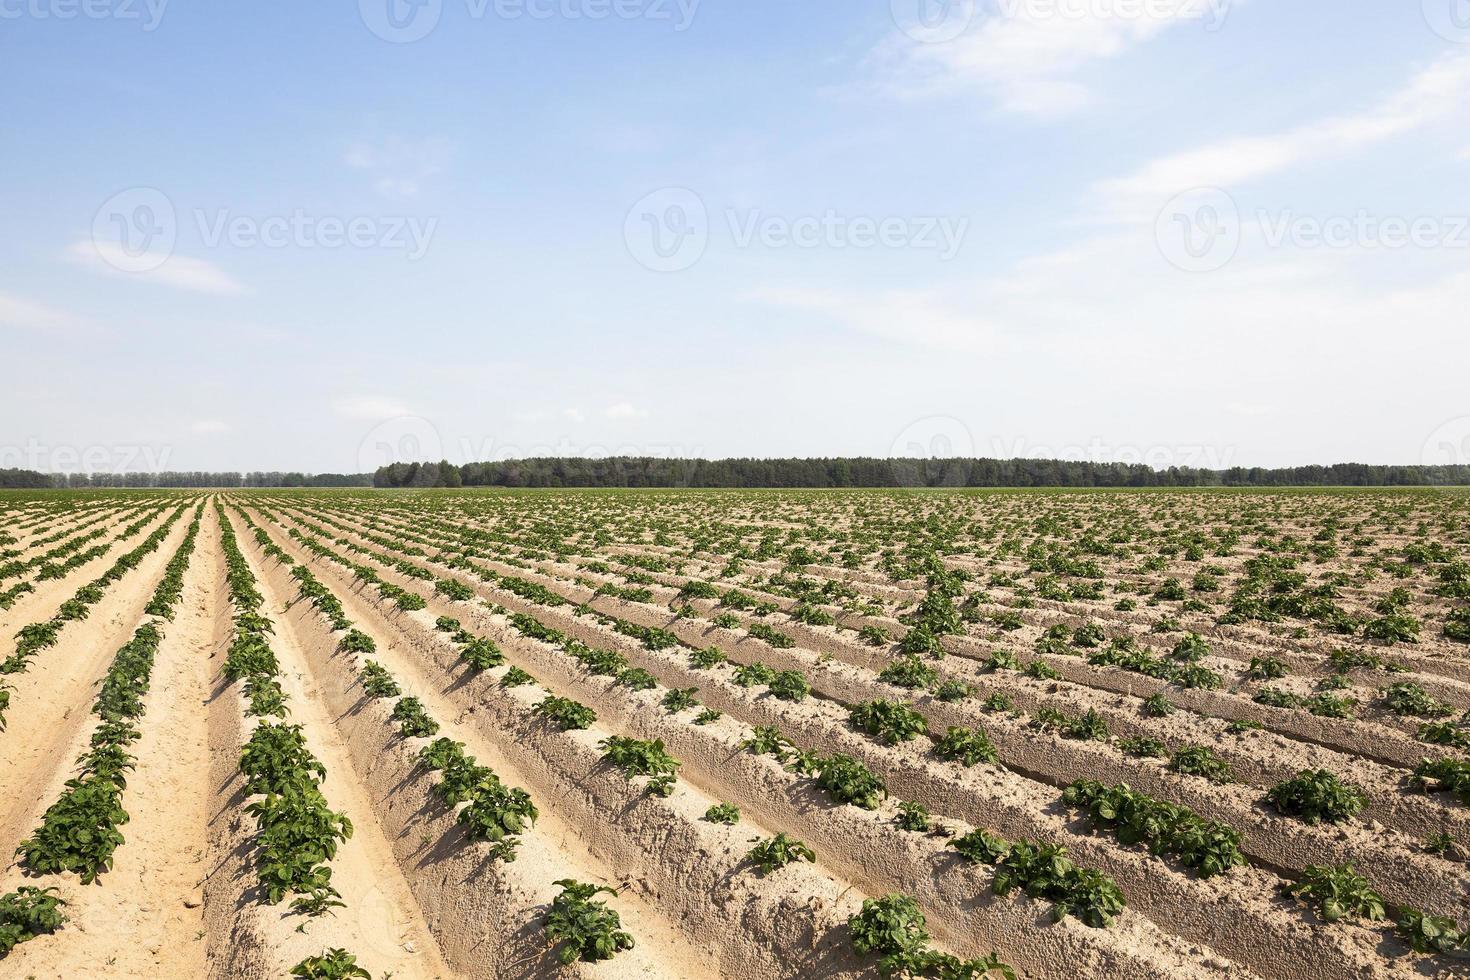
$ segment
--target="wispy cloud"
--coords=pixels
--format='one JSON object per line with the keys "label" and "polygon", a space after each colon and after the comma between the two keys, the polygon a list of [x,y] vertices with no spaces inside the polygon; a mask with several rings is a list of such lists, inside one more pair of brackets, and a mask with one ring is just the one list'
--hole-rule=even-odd
{"label": "wispy cloud", "polygon": [[1337,157],[1450,117],[1470,103],[1470,52],[1447,55],[1415,76],[1402,88],[1375,106],[1360,112],[1327,118],[1275,134],[1227,139],[1156,159],[1127,176],[1102,181],[1095,186],[1109,216],[1125,220],[1153,220],[1163,203],[1178,193],[1201,187],[1230,188],[1307,163]]}
{"label": "wispy cloud", "polygon": [[233,431],[232,427],[224,421],[213,418],[196,420],[190,424],[189,431],[194,434],[205,435],[226,434]]}
{"label": "wispy cloud", "polygon": [[401,199],[414,198],[422,192],[424,181],[446,170],[452,147],[447,140],[439,139],[408,141],[396,136],[375,143],[361,142],[349,147],[343,162],[350,168],[363,171],[371,176],[375,190],[386,197]]}
{"label": "wispy cloud", "polygon": [[138,257],[128,255],[120,245],[105,242],[77,241],[67,248],[66,255],[70,260],[94,271],[119,276],[187,291],[224,295],[237,295],[247,292],[246,287],[216,265],[205,260],[181,255],[158,256],[159,264],[154,268],[137,271],[123,271],[135,267]]}
{"label": "wispy cloud", "polygon": [[371,395],[337,399],[332,406],[334,412],[344,418],[359,420],[380,420],[413,415],[413,411],[402,402],[388,397]]}
{"label": "wispy cloud", "polygon": [[87,320],[72,313],[0,291],[0,326],[49,334],[66,333],[89,329],[91,325]]}
{"label": "wispy cloud", "polygon": [[603,412],[604,416],[611,420],[628,420],[648,418],[650,413],[645,409],[637,407],[627,402],[621,402],[608,407]]}
{"label": "wispy cloud", "polygon": [[876,338],[975,353],[985,352],[997,339],[997,328],[985,316],[958,308],[937,290],[845,291],[799,287],[757,289],[747,297],[754,301],[785,309],[820,315],[838,324]]}
{"label": "wispy cloud", "polygon": [[1076,111],[1090,102],[1089,89],[1073,76],[1093,62],[1115,58],[1178,24],[1195,24],[1206,31],[1219,29],[1234,0],[1158,0],[1149,4],[1058,3],[1053,0],[999,0],[986,16],[979,15],[980,0],[976,0],[977,15],[964,31],[951,39],[923,40],[899,30],[879,47],[871,58],[888,92],[907,97],[983,93],[1001,110],[1034,115],[1053,116]]}

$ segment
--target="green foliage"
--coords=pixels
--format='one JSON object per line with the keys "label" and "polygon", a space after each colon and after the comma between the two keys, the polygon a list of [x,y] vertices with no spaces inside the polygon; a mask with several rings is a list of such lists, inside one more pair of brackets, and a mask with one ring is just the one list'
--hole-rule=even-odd
{"label": "green foliage", "polygon": [[379,699],[398,697],[401,693],[400,688],[390,673],[378,663],[373,661],[366,661],[360,673],[360,679],[365,692],[371,697]]}
{"label": "green foliage", "polygon": [[1396,714],[1424,718],[1439,718],[1450,714],[1452,710],[1451,706],[1433,697],[1421,686],[1408,682],[1392,684],[1384,693],[1383,699],[1386,706]]}
{"label": "green foliage", "polygon": [[363,980],[371,980],[371,974],[365,969],[357,965],[356,957],[342,948],[329,948],[323,954],[306,957],[292,968],[291,976],[303,980]]}
{"label": "green foliage", "polygon": [[1069,808],[1084,810],[1093,825],[1111,830],[1123,844],[1145,844],[1155,856],[1167,854],[1176,857],[1187,867],[1194,868],[1203,879],[1211,877],[1247,863],[1241,848],[1242,836],[1227,825],[1216,821],[1206,821],[1187,808],[1160,800],[1131,789],[1126,783],[1108,786],[1093,780],[1078,780],[1066,788],[1062,799]]}
{"label": "green foliage", "polygon": [[727,825],[734,825],[738,823],[740,816],[740,809],[736,806],[727,802],[714,805],[707,809],[703,819],[709,822]]}
{"label": "green foliage", "polygon": [[68,920],[61,910],[68,904],[56,895],[57,887],[41,888],[21,885],[17,890],[0,896],[0,960],[18,945],[42,935],[52,934]]}
{"label": "green foliage", "polygon": [[816,862],[816,853],[804,843],[782,832],[767,840],[752,839],[760,842],[747,853],[746,858],[763,874],[768,874],[791,863],[802,860]]}
{"label": "green foliage", "polygon": [[1454,794],[1462,804],[1470,805],[1470,761],[1460,759],[1445,758],[1436,760],[1423,760],[1407,778],[1408,786],[1422,792],[1445,792]]}
{"label": "green foliage", "polygon": [[800,672],[793,670],[785,670],[777,673],[771,678],[767,685],[768,692],[773,696],[781,700],[796,702],[802,701],[810,694],[811,688],[807,680]]}
{"label": "green foliage", "polygon": [[905,831],[922,833],[930,830],[932,826],[931,816],[927,808],[920,803],[909,801],[903,801],[898,804],[898,815],[895,820],[896,824]]}
{"label": "green foliage", "polygon": [[839,804],[850,804],[869,810],[877,809],[880,797],[887,797],[887,792],[882,782],[861,762],[843,754],[835,754],[820,762],[817,774],[817,783]]}
{"label": "green foliage", "polygon": [[1450,954],[1470,947],[1470,934],[1459,930],[1455,921],[1447,917],[1429,915],[1419,909],[1404,907],[1395,925],[1395,932],[1417,953]]}
{"label": "green foliage", "polygon": [[938,758],[957,762],[966,767],[970,767],[982,762],[996,764],[1000,761],[998,753],[994,745],[982,729],[969,729],[951,725],[943,735],[935,739],[933,751]]}
{"label": "green foliage", "polygon": [[918,658],[911,655],[899,659],[884,667],[879,674],[879,680],[889,684],[909,689],[919,689],[927,687],[937,681],[939,673]]}
{"label": "green foliage", "polygon": [[1234,781],[1234,777],[1230,765],[1207,746],[1187,745],[1174,752],[1168,768],[1172,771],[1188,775],[1198,776],[1217,784],[1226,784]]}
{"label": "green foliage", "polygon": [[997,865],[1009,855],[1011,848],[1011,843],[984,829],[977,828],[962,836],[950,841],[948,846],[956,850],[969,861],[989,865]]}
{"label": "green foliage", "polygon": [[667,796],[672,790],[672,781],[675,777],[680,763],[668,754],[663,740],[643,741],[625,736],[612,735],[603,740],[600,745],[604,752],[603,759],[624,774],[625,778],[630,780],[637,776],[651,776],[649,790],[659,795]]}
{"label": "green foliage", "polygon": [[1137,736],[1121,737],[1117,743],[1120,750],[1131,756],[1149,758],[1163,758],[1169,755],[1167,745],[1162,741],[1155,738]]}
{"label": "green foliage", "polygon": [[596,720],[597,716],[593,709],[574,700],[553,695],[549,695],[536,706],[535,712],[565,731],[588,729]]}
{"label": "green foliage", "polygon": [[875,699],[850,708],[850,719],[853,725],[886,745],[894,745],[911,740],[928,732],[927,720],[918,712],[904,702],[885,699]]}
{"label": "green foliage", "polygon": [[1248,678],[1255,680],[1268,680],[1284,678],[1289,675],[1289,670],[1285,662],[1278,658],[1267,656],[1257,657],[1253,656],[1245,673]]}
{"label": "green foliage", "polygon": [[1338,823],[1354,816],[1366,803],[1366,795],[1356,786],[1342,782],[1327,769],[1303,770],[1297,776],[1273,786],[1266,795],[1265,800],[1283,814],[1297,817],[1314,826],[1322,822]]}
{"label": "green foliage", "polygon": [[396,703],[391,715],[392,720],[398,723],[400,733],[406,737],[431,737],[439,732],[439,724],[428,715],[419,699],[415,697],[403,697]]}
{"label": "green foliage", "polygon": [[519,667],[512,666],[501,679],[500,686],[504,688],[510,688],[535,683],[534,677]]}
{"label": "green foliage", "polygon": [[1301,881],[1285,887],[1289,894],[1313,906],[1324,921],[1334,922],[1343,917],[1363,918],[1373,922],[1385,918],[1385,905],[1382,896],[1372,889],[1368,880],[1355,872],[1351,863],[1335,866],[1309,865],[1305,868]]}
{"label": "green foliage", "polygon": [[1031,897],[1050,900],[1053,904],[1053,917],[1057,922],[1071,914],[1090,927],[1103,928],[1112,924],[1126,904],[1120,890],[1110,877],[1094,870],[1078,868],[1066,855],[1066,848],[1056,845],[1022,842],[1013,845],[992,878],[992,890],[1002,897],[1019,888]]}
{"label": "green foliage", "polygon": [[634,937],[621,929],[621,918],[603,902],[595,899],[599,893],[617,894],[611,887],[587,884],[564,878],[554,883],[563,889],[553,900],[544,923],[544,929],[550,943],[559,944],[557,959],[563,966],[578,960],[593,962],[610,959],[618,953],[634,947]]}
{"label": "green foliage", "polygon": [[1157,692],[1143,700],[1140,711],[1147,717],[1165,717],[1173,714],[1178,708],[1161,692]]}
{"label": "green foliage", "polygon": [[992,973],[999,973],[1004,980],[1016,980],[1016,973],[993,954],[987,957],[962,961],[952,955],[938,952],[928,946],[929,935],[923,913],[913,899],[900,894],[891,894],[882,898],[865,900],[861,912],[851,917],[848,923],[853,949],[861,955],[878,955],[878,974],[885,978],[915,978],[932,977],[941,980],[979,980]]}

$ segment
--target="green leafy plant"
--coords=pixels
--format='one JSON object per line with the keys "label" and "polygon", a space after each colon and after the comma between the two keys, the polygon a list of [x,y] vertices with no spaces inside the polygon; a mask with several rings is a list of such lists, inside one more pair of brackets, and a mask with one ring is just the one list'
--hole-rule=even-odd
{"label": "green leafy plant", "polygon": [[1268,791],[1265,798],[1266,802],[1285,815],[1297,817],[1312,825],[1323,822],[1338,823],[1354,816],[1366,803],[1366,795],[1357,787],[1343,782],[1327,769],[1301,771],[1297,776],[1277,784]]}
{"label": "green leafy plant", "polygon": [[927,808],[920,803],[909,801],[903,801],[898,804],[898,814],[894,821],[901,829],[911,832],[928,832],[932,826],[932,818]]}
{"label": "green leafy plant", "polygon": [[756,838],[752,841],[759,841],[747,854],[746,858],[763,874],[768,874],[791,863],[803,860],[811,862],[816,862],[816,854],[804,843],[781,832],[771,838],[763,840]]}
{"label": "green leafy plant", "polygon": [[993,764],[997,764],[999,760],[997,749],[982,729],[969,729],[957,726],[951,726],[946,730],[945,734],[935,739],[933,750],[936,756],[944,760],[957,762],[966,767],[970,767],[982,762]]}
{"label": "green leafy plant", "polygon": [[330,948],[320,955],[308,956],[292,968],[291,977],[305,980],[371,980],[371,974],[365,969],[357,965],[356,957],[342,948]]}
{"label": "green leafy plant", "polygon": [[1226,784],[1234,781],[1233,773],[1228,762],[1220,757],[1209,747],[1197,745],[1187,745],[1174,752],[1168,768],[1172,771],[1188,775],[1198,776],[1217,784]]}
{"label": "green leafy plant", "polygon": [[1362,918],[1372,921],[1382,920],[1385,916],[1385,905],[1382,896],[1372,889],[1368,880],[1355,872],[1351,863],[1335,866],[1307,865],[1301,880],[1285,887],[1289,894],[1314,906],[1324,921],[1333,922],[1346,916]]}
{"label": "green leafy plant", "polygon": [[0,960],[10,953],[16,946],[42,935],[52,934],[62,927],[68,918],[61,910],[68,904],[57,895],[58,889],[54,887],[42,888],[21,885],[17,890],[0,896]]}
{"label": "green leafy plant", "polygon": [[875,699],[850,708],[850,720],[854,726],[886,745],[894,745],[911,740],[928,732],[927,720],[918,712],[904,702],[885,699]]}
{"label": "green leafy plant", "polygon": [[610,959],[618,953],[634,947],[634,937],[622,930],[620,917],[603,902],[595,900],[599,893],[618,894],[611,887],[588,884],[569,879],[555,881],[562,890],[553,900],[544,923],[547,939],[558,945],[557,960],[564,965],[577,961],[593,962]]}
{"label": "green leafy plant", "polygon": [[549,694],[535,709],[537,713],[565,731],[588,729],[596,720],[597,716],[593,709],[574,700]]}
{"label": "green leafy plant", "polygon": [[709,822],[727,825],[733,825],[739,822],[740,814],[739,808],[732,804],[724,803],[714,805],[707,809],[703,819]]}

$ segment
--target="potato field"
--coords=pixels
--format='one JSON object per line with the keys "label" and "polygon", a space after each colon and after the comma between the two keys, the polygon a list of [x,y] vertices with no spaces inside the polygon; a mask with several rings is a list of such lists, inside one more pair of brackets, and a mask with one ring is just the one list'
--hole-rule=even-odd
{"label": "potato field", "polygon": [[141,491],[0,494],[0,977],[427,978],[1281,978],[1285,980],[1470,976],[1470,494],[1449,490],[949,491]]}

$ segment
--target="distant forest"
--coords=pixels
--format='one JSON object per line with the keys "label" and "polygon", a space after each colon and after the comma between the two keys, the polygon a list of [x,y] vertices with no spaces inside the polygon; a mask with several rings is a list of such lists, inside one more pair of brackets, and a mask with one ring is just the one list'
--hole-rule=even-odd
{"label": "distant forest", "polygon": [[312,474],[272,471],[219,473],[186,471],[152,473],[51,475],[20,469],[0,469],[0,488],[257,488],[338,487],[421,488],[488,487],[519,488],[597,487],[657,488],[1107,487],[1470,486],[1470,466],[1378,466],[1351,463],[1271,469],[1236,467],[1220,471],[1180,467],[1158,470],[1142,465],[1027,459],[888,459],[872,458],[703,460],[644,457],[608,458],[543,458],[453,465],[447,462],[390,465],[372,474]]}
{"label": "distant forest", "polygon": [[786,488],[987,487],[1410,486],[1470,484],[1470,466],[1376,466],[1352,463],[1271,469],[1237,467],[1221,471],[1176,467],[1157,471],[1149,466],[1056,460],[827,458],[821,459],[733,459],[719,460],[616,457],[612,458],[545,458],[455,465],[448,463],[396,464],[378,469],[371,480],[375,487],[595,487]]}
{"label": "distant forest", "polygon": [[29,470],[3,469],[0,473],[0,488],[23,489],[128,488],[216,488],[317,487],[371,487],[373,482],[372,474],[306,474],[295,472],[231,472],[171,471],[152,473],[45,474]]}

